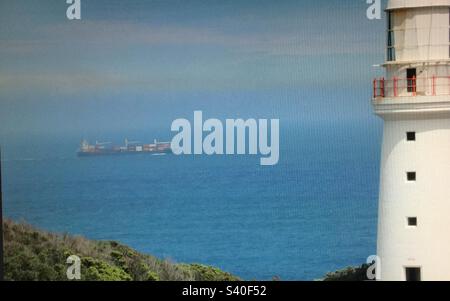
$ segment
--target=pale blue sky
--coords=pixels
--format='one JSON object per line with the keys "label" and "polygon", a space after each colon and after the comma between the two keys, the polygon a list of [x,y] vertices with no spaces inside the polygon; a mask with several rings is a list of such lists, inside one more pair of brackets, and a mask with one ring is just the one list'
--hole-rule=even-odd
{"label": "pale blue sky", "polygon": [[34,132],[57,132],[88,133],[99,130],[138,129],[153,127],[170,129],[171,120],[181,117],[191,117],[193,110],[203,110],[212,117],[280,118],[288,123],[335,122],[363,121],[371,117],[369,104],[371,80],[381,70],[373,69],[372,64],[381,63],[384,57],[384,20],[370,21],[366,18],[366,0],[267,1],[263,0],[168,0],[162,1],[126,0],[82,0],[82,21],[68,21],[65,16],[66,0],[2,0],[0,4],[0,105],[1,135]]}

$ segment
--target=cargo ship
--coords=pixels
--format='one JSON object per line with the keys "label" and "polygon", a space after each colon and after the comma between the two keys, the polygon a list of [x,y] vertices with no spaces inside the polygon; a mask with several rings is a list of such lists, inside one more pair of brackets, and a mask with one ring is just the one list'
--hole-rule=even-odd
{"label": "cargo ship", "polygon": [[125,145],[121,146],[116,146],[109,142],[97,142],[93,145],[89,144],[88,140],[83,140],[77,153],[78,157],[109,155],[132,154],[150,154],[159,155],[172,153],[170,142],[159,142],[155,139],[153,144],[143,144],[138,141],[130,141],[127,139],[125,139]]}

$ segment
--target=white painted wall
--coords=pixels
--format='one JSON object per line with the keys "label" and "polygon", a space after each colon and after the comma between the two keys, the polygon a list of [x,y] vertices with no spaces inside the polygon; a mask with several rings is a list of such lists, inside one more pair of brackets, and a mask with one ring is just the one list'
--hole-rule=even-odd
{"label": "white painted wall", "polygon": [[[387,97],[373,100],[374,111],[385,120],[381,164],[381,172],[377,253],[381,260],[381,280],[405,280],[405,267],[420,267],[422,271],[422,280],[450,280],[450,96],[447,90],[442,95],[432,96],[427,90],[413,97],[410,93],[402,97]],[[419,76],[450,76],[449,46],[450,24],[449,8],[450,0],[390,0],[388,6],[398,16],[395,27],[399,48],[396,53],[397,62],[387,65],[387,77],[406,78],[406,68],[417,67]],[[416,182],[407,182],[406,173],[414,170],[417,174]],[[418,227],[407,227],[408,216],[418,218]],[[409,131],[416,131],[416,142],[408,142],[405,135]]]}
{"label": "white painted wall", "polygon": [[[381,280],[405,280],[404,266],[418,266],[422,268],[422,280],[450,280],[450,115],[448,119],[401,120],[395,119],[385,121],[381,168],[381,180],[379,214],[378,245],[377,253],[381,260]],[[407,216],[418,217],[418,228],[412,228],[407,226]],[[406,135],[407,131],[417,131],[417,142],[406,142]],[[407,171],[417,171],[417,181],[409,183],[406,179]]]}

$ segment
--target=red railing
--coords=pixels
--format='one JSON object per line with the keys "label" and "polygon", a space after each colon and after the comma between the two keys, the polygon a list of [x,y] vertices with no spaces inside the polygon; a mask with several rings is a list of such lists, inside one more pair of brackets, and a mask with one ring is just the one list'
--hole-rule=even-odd
{"label": "red railing", "polygon": [[450,76],[433,76],[430,77],[394,78],[387,80],[383,78],[374,79],[373,84],[373,98],[397,97],[418,96],[427,96],[450,95]]}

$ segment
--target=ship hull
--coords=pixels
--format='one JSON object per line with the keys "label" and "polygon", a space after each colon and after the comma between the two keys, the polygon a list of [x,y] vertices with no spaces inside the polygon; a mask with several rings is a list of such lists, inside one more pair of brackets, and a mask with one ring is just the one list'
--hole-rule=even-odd
{"label": "ship hull", "polygon": [[170,154],[173,152],[170,150],[163,150],[161,151],[104,151],[84,152],[80,151],[76,153],[78,157],[88,157],[107,156],[130,155],[159,155]]}

